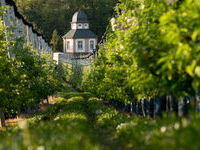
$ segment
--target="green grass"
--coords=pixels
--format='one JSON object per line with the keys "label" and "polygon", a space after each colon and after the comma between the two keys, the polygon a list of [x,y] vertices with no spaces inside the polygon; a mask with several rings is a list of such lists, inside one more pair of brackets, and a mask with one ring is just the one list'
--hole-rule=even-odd
{"label": "green grass", "polygon": [[135,117],[117,111],[111,107],[104,106],[101,101],[89,93],[81,93],[69,91],[60,93],[56,104],[52,105],[47,112],[39,115],[34,118],[22,123],[15,127],[10,128],[5,131],[0,131],[0,150],[25,150],[29,149],[34,150],[127,150],[161,150],[159,149],[166,150],[196,150],[200,149],[199,139],[200,135],[200,115],[191,115],[191,119],[178,118],[170,116],[155,120]]}

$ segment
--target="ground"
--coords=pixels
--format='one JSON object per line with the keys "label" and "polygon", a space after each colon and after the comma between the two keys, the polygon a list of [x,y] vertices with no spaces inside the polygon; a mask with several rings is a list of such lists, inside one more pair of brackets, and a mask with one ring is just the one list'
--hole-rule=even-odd
{"label": "ground", "polygon": [[200,135],[200,129],[199,125],[200,121],[200,115],[193,115],[190,119],[173,117],[173,115],[166,118],[159,118],[155,120],[150,118],[142,118],[138,117],[118,111],[112,107],[105,105],[105,102],[97,98],[90,93],[84,92],[78,92],[71,88],[59,93],[58,94],[57,98],[53,99],[52,105],[48,106],[47,110],[39,112],[34,117],[25,119],[24,118],[20,121],[15,122],[16,124],[9,127],[6,130],[0,131],[0,150],[54,150],[161,150],[196,150],[200,149],[199,139]]}
{"label": "ground", "polygon": [[36,111],[38,112],[32,112],[28,114],[26,112],[26,114],[24,113],[19,115],[15,118],[7,119],[6,121],[6,125],[7,127],[12,126],[17,124],[21,121],[22,121],[32,118],[38,114],[40,111],[40,113],[45,112],[47,111],[50,106],[56,103],[57,99],[58,96],[56,95],[52,96],[51,96],[47,99],[49,100],[47,104],[47,102],[48,101],[44,100],[39,104],[39,110]]}

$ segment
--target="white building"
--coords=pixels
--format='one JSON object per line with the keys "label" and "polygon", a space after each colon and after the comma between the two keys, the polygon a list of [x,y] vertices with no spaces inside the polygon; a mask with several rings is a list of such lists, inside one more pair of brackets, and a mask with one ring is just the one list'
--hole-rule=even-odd
{"label": "white building", "polygon": [[96,49],[97,41],[97,37],[89,28],[89,23],[87,17],[87,15],[82,11],[77,11],[73,16],[71,24],[71,29],[68,33],[63,36],[63,43],[64,53],[75,55],[87,54],[91,53]]}

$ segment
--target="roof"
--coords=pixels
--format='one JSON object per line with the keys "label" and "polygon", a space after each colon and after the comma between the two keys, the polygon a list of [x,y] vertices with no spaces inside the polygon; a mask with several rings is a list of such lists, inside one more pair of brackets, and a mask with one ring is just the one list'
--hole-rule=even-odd
{"label": "roof", "polygon": [[72,18],[72,22],[81,23],[87,23],[88,22],[87,15],[82,11],[80,10],[76,12],[75,13]]}
{"label": "roof", "polygon": [[88,29],[75,29],[77,30],[73,29],[71,30],[66,34],[62,37],[65,38],[65,37],[72,38],[97,38],[97,35],[96,35],[91,31]]}

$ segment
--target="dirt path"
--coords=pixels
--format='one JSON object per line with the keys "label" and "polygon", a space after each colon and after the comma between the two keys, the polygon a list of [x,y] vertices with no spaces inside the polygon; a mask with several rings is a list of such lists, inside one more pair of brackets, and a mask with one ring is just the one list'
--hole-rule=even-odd
{"label": "dirt path", "polygon": [[58,97],[56,94],[55,96],[51,96],[48,98],[49,102],[48,104],[46,100],[43,100],[39,105],[39,109],[38,111],[25,114],[19,114],[19,116],[15,118],[10,119],[6,119],[6,127],[9,127],[17,124],[21,121],[23,121],[34,117],[39,113],[41,113],[47,111],[47,110],[49,107],[50,106],[56,103],[57,97]]}

